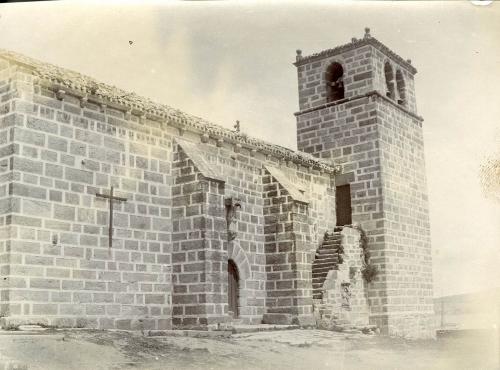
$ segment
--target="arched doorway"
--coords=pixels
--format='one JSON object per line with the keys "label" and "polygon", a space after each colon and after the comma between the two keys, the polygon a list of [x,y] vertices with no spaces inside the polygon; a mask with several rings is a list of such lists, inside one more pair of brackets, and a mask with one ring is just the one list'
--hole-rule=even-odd
{"label": "arched doorway", "polygon": [[239,304],[238,300],[239,296],[239,276],[237,267],[233,260],[229,259],[228,262],[228,297],[229,313],[233,318],[237,318],[239,315]]}

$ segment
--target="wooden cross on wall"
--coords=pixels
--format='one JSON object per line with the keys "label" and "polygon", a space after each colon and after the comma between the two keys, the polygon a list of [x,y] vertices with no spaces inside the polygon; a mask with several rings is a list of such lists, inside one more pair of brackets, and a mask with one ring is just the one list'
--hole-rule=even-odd
{"label": "wooden cross on wall", "polygon": [[113,205],[114,201],[118,201],[123,202],[127,201],[127,198],[120,197],[114,196],[113,192],[114,190],[113,186],[111,186],[109,194],[106,194],[96,193],[97,198],[98,197],[105,198],[109,200],[109,218],[108,243],[110,249],[112,247],[113,225]]}

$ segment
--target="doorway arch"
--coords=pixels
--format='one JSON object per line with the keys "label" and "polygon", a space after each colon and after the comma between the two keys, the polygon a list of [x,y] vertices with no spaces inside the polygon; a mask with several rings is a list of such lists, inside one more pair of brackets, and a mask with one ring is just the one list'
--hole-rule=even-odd
{"label": "doorway arch", "polygon": [[238,269],[236,263],[232,259],[228,259],[228,307],[229,313],[233,318],[237,318],[239,315],[239,287],[240,279]]}

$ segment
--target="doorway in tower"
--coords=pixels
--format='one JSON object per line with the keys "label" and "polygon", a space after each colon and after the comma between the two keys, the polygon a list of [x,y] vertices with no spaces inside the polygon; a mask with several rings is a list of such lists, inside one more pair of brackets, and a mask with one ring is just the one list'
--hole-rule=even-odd
{"label": "doorway in tower", "polygon": [[336,189],[336,212],[337,226],[351,225],[352,223],[351,195],[350,187],[349,183],[345,185],[337,186]]}
{"label": "doorway in tower", "polygon": [[239,314],[239,275],[237,267],[233,260],[229,259],[228,262],[228,295],[229,315],[234,318],[238,318]]}

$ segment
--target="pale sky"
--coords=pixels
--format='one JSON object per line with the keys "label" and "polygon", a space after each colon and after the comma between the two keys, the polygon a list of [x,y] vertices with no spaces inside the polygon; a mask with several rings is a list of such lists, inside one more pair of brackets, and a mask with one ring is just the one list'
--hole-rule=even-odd
{"label": "pale sky", "polygon": [[349,42],[352,37],[362,38],[366,26],[371,27],[371,34],[405,59],[410,58],[417,69],[416,88],[418,111],[423,116],[430,209],[436,296],[487,289],[500,286],[500,204],[485,199],[479,186],[478,171],[486,156],[500,151],[500,3],[479,7],[466,2],[318,2],[275,2],[271,5],[257,2],[204,2],[188,3],[142,2],[131,3],[67,2],[0,4],[0,47],[78,71],[109,83],[229,127],[238,119],[246,133],[292,148],[296,147],[294,112],[298,111],[297,75],[294,65],[295,50],[301,48],[306,55]]}

